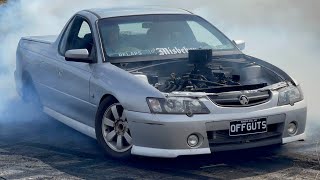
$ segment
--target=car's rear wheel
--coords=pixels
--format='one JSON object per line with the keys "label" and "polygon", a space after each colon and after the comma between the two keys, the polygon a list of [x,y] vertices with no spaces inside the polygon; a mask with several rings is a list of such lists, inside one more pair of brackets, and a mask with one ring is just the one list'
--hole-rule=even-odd
{"label": "car's rear wheel", "polygon": [[124,159],[130,157],[132,144],[132,139],[126,115],[123,107],[113,98],[107,98],[103,100],[98,110],[98,113],[96,119],[96,123],[95,127],[97,139],[99,143],[103,148],[107,154],[107,155],[111,156],[115,158],[119,158]]}
{"label": "car's rear wheel", "polygon": [[42,109],[42,107],[39,96],[31,79],[29,75],[25,75],[22,81],[22,97],[21,95],[22,100],[26,103],[28,103],[39,109]]}

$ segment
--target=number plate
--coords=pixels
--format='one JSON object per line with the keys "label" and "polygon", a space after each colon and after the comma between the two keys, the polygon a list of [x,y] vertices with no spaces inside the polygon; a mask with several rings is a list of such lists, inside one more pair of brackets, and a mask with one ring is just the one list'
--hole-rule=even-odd
{"label": "number plate", "polygon": [[259,119],[242,120],[236,121],[232,121],[230,122],[229,135],[232,136],[236,136],[261,133],[267,132],[267,119],[265,118],[261,118]]}

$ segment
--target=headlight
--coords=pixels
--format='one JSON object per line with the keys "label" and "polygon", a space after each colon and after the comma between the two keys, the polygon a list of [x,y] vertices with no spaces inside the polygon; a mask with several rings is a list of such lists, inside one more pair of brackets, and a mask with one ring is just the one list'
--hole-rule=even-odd
{"label": "headlight", "polygon": [[147,98],[147,102],[152,113],[165,114],[186,114],[191,116],[194,114],[209,114],[210,112],[208,109],[202,102],[195,98],[181,97],[171,97],[167,98]]}
{"label": "headlight", "polygon": [[295,86],[291,85],[287,87],[282,89],[279,91],[278,106],[288,105],[289,104],[294,105],[294,103],[298,102],[302,100],[303,100],[303,95],[300,86]]}

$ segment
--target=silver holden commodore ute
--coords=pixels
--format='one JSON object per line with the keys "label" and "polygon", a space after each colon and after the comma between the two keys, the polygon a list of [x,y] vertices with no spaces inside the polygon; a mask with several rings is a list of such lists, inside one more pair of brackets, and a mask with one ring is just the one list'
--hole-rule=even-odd
{"label": "silver holden commodore ute", "polygon": [[307,105],[300,87],[296,81],[281,69],[262,60],[246,55],[241,51],[245,46],[244,41],[232,41],[206,20],[186,10],[157,7],[134,7],[130,8],[94,9],[80,11],[72,17],[58,36],[23,37],[19,43],[16,54],[16,67],[15,76],[17,91],[23,100],[38,105],[46,114],[87,135],[96,139],[106,153],[114,158],[127,158],[133,155],[172,158],[184,155],[210,154],[220,151],[235,150],[288,143],[305,139]]}

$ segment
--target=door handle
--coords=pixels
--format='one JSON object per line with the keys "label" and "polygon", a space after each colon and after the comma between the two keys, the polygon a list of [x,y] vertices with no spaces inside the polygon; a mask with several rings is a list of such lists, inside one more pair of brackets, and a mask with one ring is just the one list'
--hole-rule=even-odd
{"label": "door handle", "polygon": [[59,75],[57,76],[62,77],[62,73],[59,69],[58,74]]}
{"label": "door handle", "polygon": [[59,68],[57,68],[57,73],[59,78],[61,78],[63,75],[63,70]]}

